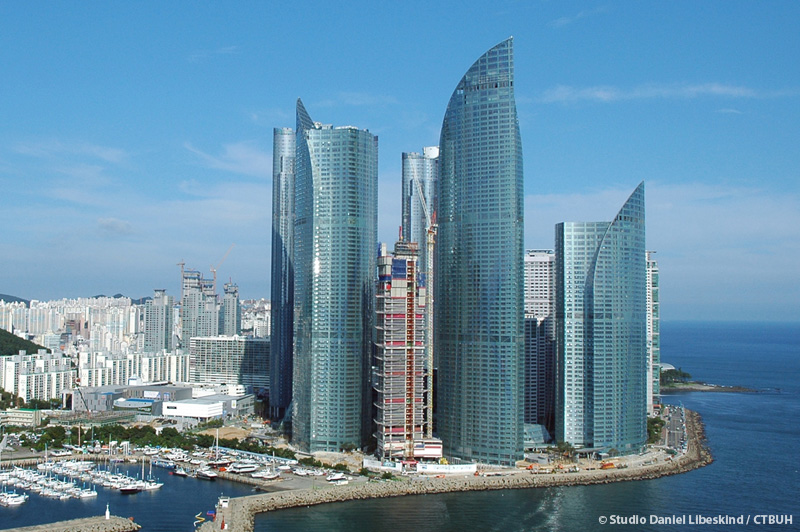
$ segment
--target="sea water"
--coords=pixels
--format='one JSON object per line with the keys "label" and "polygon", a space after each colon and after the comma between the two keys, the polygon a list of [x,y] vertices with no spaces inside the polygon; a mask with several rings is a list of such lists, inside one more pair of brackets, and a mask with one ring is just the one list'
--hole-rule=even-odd
{"label": "sea water", "polygon": [[[591,486],[441,494],[348,502],[284,510],[258,515],[255,522],[257,532],[294,531],[358,532],[389,530],[393,532],[486,531],[597,531],[684,530],[740,530],[744,524],[708,524],[703,519],[750,517],[749,525],[758,530],[800,530],[800,354],[800,324],[730,323],[666,323],[662,323],[662,360],[691,373],[693,379],[716,384],[746,386],[760,391],[751,393],[692,392],[664,396],[664,402],[683,405],[702,414],[714,462],[709,466],[687,473],[654,480]],[[786,524],[786,516],[791,516],[792,524]]]}
{"label": "sea water", "polygon": [[[701,530],[740,530],[743,525],[689,525],[689,519],[748,516],[757,530],[800,530],[800,465],[797,458],[800,440],[800,324],[726,323],[666,323],[662,323],[662,360],[691,373],[693,379],[717,384],[746,386],[760,391],[753,393],[693,392],[664,396],[665,403],[683,405],[702,414],[714,464],[688,473],[654,480],[591,486],[442,494],[357,501],[283,510],[256,516],[256,532],[362,532],[384,530],[395,532],[484,531],[598,531],[685,530],[699,526]],[[107,502],[113,515],[130,516],[148,532],[191,531],[197,513],[206,518],[221,493],[232,496],[252,495],[252,487],[222,480],[212,482],[169,476],[166,470],[154,469],[166,484],[159,490],[126,496],[99,486],[97,499],[56,501],[31,494],[27,503],[17,507],[0,507],[0,530],[82,517],[104,515]],[[755,516],[792,516],[792,524],[754,525]],[[672,518],[686,520],[681,524],[657,524]],[[133,475],[138,466],[124,466]]]}

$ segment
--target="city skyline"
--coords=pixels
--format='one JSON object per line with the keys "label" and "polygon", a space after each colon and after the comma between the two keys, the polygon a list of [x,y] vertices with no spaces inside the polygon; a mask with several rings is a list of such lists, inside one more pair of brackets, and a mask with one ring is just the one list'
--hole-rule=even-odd
{"label": "city skyline", "polygon": [[[800,81],[793,65],[800,43],[794,29],[800,7],[786,3],[759,9],[746,3],[676,4],[666,6],[529,3],[502,3],[480,11],[471,3],[458,15],[449,8],[412,3],[384,8],[366,3],[301,10],[245,2],[235,11],[226,6],[1,6],[0,41],[7,81],[0,91],[0,182],[3,186],[4,266],[0,275],[0,293],[41,300],[119,293],[138,299],[166,286],[168,295],[179,298],[179,261],[205,273],[236,243],[219,274],[238,283],[243,299],[269,297],[271,138],[273,128],[292,126],[291,105],[299,95],[331,123],[357,125],[379,135],[379,241],[394,242],[400,222],[401,154],[437,144],[443,109],[453,84],[477,55],[507,36],[514,35],[520,125],[525,142],[525,249],[551,249],[557,221],[604,219],[642,178],[648,186],[648,249],[657,250],[661,275],[663,319],[797,320],[799,295],[792,276],[798,259],[798,159],[791,140],[798,137]],[[342,22],[341,32],[327,31],[330,19]],[[291,39],[301,26],[308,39]]]}

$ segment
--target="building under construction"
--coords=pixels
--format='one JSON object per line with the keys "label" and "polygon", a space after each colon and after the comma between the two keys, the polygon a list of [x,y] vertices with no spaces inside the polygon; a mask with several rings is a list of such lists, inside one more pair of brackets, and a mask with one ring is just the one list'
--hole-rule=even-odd
{"label": "building under construction", "polygon": [[377,343],[374,382],[376,393],[376,427],[377,453],[381,458],[410,460],[441,457],[441,442],[430,437],[432,417],[428,399],[431,389],[431,373],[426,355],[426,275],[418,270],[418,247],[417,243],[400,241],[395,244],[394,254],[389,255],[385,244],[381,245],[378,261],[377,316]]}

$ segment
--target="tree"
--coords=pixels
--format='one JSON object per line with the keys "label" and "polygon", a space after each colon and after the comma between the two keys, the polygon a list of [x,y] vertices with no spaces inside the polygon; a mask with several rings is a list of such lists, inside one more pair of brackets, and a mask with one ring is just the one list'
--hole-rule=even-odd
{"label": "tree", "polygon": [[683,372],[681,368],[678,369],[668,370],[660,372],[660,381],[661,385],[666,386],[673,384],[678,382],[683,383],[687,382],[691,377],[690,373]]}
{"label": "tree", "polygon": [[567,442],[558,442],[556,449],[558,453],[564,457],[572,458],[575,452],[575,448],[571,444]]}
{"label": "tree", "polygon": [[661,439],[662,430],[665,424],[665,421],[659,417],[647,418],[648,443],[653,444],[658,443]]}

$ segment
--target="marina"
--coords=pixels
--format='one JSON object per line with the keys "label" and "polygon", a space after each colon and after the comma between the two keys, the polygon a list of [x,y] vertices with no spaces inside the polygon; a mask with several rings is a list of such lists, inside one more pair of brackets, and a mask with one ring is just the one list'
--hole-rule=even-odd
{"label": "marina", "polygon": [[[96,490],[96,497],[49,497],[9,484],[0,487],[0,492],[26,496],[25,502],[0,507],[0,530],[11,530],[69,520],[103,516],[108,504],[111,514],[124,517],[126,521],[131,517],[148,532],[167,532],[192,531],[198,514],[209,520],[207,512],[212,511],[221,493],[236,497],[253,494],[254,486],[219,478],[212,482],[206,482],[187,476],[174,475],[168,470],[153,467],[153,480],[163,485],[157,489],[143,489],[126,495],[118,488],[103,485],[99,479],[93,484],[80,478],[85,472],[74,478],[52,471],[42,472],[33,462],[22,467],[4,465],[1,478],[16,479],[18,467],[20,475],[42,475],[63,484],[64,489],[82,488],[85,481],[87,489]],[[121,486],[141,479],[142,469],[141,463],[133,464],[129,462],[107,463],[101,460],[91,472],[102,481],[109,481]],[[149,474],[149,466],[145,466],[145,482]],[[68,467],[65,462],[61,467]]]}

